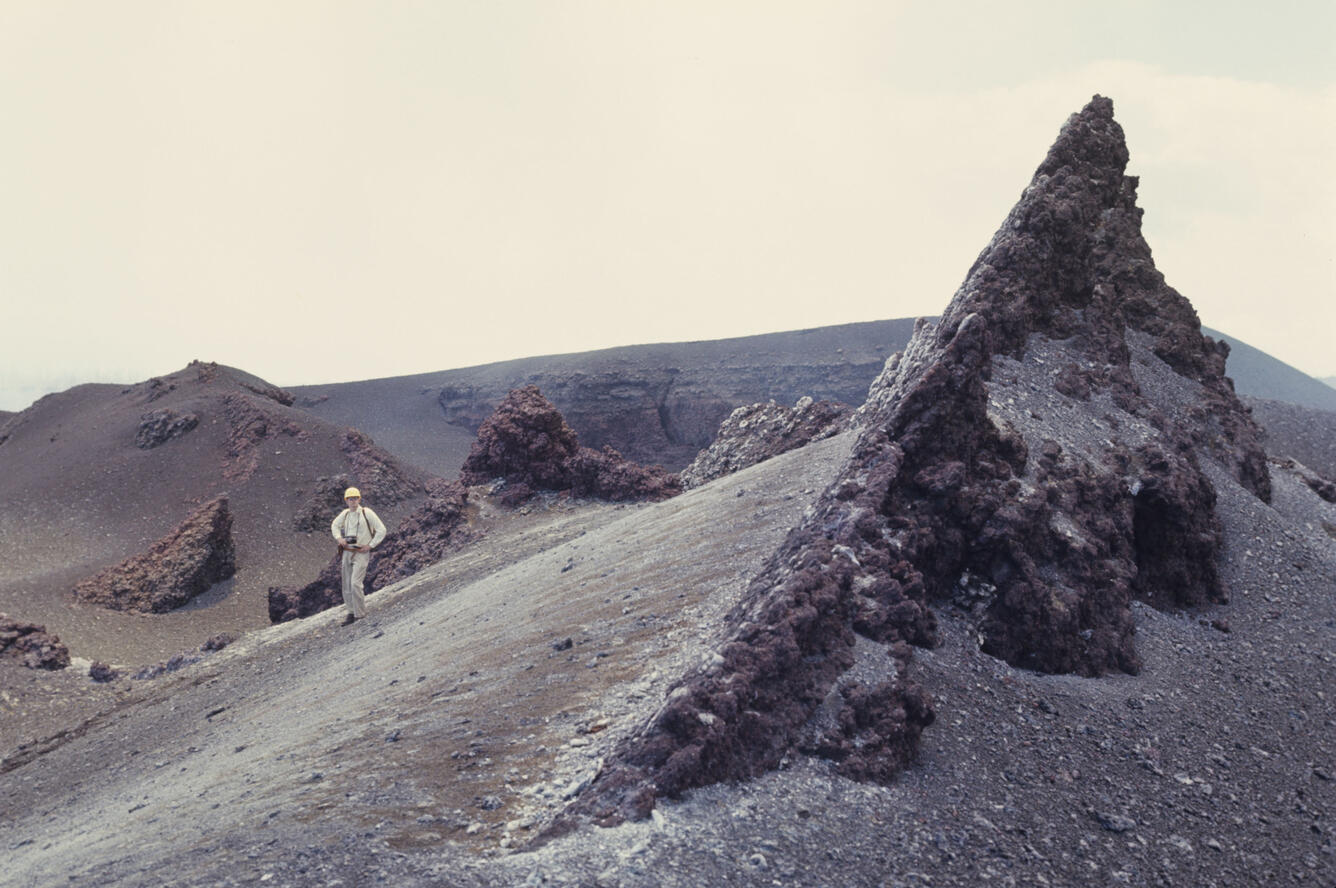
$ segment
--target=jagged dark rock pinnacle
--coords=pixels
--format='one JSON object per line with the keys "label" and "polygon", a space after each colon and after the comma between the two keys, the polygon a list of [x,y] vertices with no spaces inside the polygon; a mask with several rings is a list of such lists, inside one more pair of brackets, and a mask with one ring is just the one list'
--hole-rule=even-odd
{"label": "jagged dark rock pinnacle", "polygon": [[[1215,565],[1221,540],[1213,489],[1198,460],[1211,457],[1264,501],[1271,493],[1259,432],[1223,374],[1226,349],[1202,335],[1194,310],[1157,272],[1141,232],[1135,178],[1124,175],[1129,153],[1109,99],[1097,96],[1066,124],[1020,200],[973,266],[937,327],[921,322],[904,353],[891,358],[854,420],[859,436],[842,474],[753,582],[727,619],[728,639],[715,663],[684,676],[648,725],[624,741],[571,813],[607,824],[648,815],[656,798],[712,782],[753,777],[798,750],[832,759],[847,777],[885,781],[907,765],[934,714],[928,696],[909,678],[911,647],[936,643],[935,606],[963,598],[973,602],[983,650],[1021,667],[1094,676],[1110,670],[1137,671],[1131,603],[1138,596],[1158,607],[1192,607],[1225,598]],[[1045,420],[1039,406],[1065,411],[1061,422]]]}

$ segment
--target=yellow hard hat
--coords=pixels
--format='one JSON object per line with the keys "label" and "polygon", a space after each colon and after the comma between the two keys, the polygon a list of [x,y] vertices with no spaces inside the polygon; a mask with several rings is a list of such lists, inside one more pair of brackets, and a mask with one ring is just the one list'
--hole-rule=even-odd
{"label": "yellow hard hat", "polygon": [[355,497],[360,498],[361,496],[360,491],[355,487],[348,487],[344,494],[344,499]]}

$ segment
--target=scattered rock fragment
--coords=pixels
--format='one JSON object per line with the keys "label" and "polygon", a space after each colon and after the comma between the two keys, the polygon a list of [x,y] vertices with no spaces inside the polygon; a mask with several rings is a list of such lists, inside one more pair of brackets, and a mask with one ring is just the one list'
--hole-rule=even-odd
{"label": "scattered rock fragment", "polygon": [[1117,833],[1127,832],[1135,828],[1136,822],[1133,818],[1111,812],[1099,811],[1095,816],[1101,827],[1106,830]]}
{"label": "scattered rock fragment", "polygon": [[205,641],[201,646],[200,650],[206,652],[214,652],[222,650],[237,640],[234,634],[225,632],[216,634]]}

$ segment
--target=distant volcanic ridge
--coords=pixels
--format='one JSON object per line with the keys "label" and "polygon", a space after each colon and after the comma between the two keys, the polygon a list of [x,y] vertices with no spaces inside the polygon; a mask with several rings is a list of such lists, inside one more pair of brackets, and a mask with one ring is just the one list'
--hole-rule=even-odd
{"label": "distant volcanic ridge", "polygon": [[[365,591],[373,592],[407,577],[444,557],[463,543],[478,538],[469,527],[467,510],[468,491],[461,483],[434,479],[428,483],[428,500],[396,527],[390,528],[386,538],[374,551],[365,580]],[[271,587],[268,592],[268,605],[271,622],[277,623],[309,616],[342,604],[340,553],[336,553],[315,580],[304,586]],[[327,528],[341,507],[341,502],[324,516],[322,527]]]}
{"label": "distant volcanic ridge", "polygon": [[679,474],[683,487],[689,489],[749,467],[842,431],[851,412],[850,406],[826,400],[815,401],[810,397],[802,397],[792,408],[779,405],[773,401],[738,407],[722,422],[713,444],[700,452],[690,465]]}
{"label": "distant volcanic ridge", "polygon": [[70,655],[67,648],[56,635],[46,633],[46,626],[11,619],[8,615],[0,612],[0,656],[18,658],[27,668],[50,670],[65,669],[70,663]]}
{"label": "distant volcanic ridge", "polygon": [[713,662],[683,676],[649,724],[622,743],[569,813],[607,824],[648,815],[656,797],[719,781],[753,777],[798,751],[828,758],[849,778],[885,781],[908,764],[935,712],[926,694],[908,676],[911,647],[938,644],[936,604],[958,607],[987,652],[1028,669],[1096,676],[1108,670],[1137,671],[1131,603],[1135,596],[1160,607],[1191,607],[1225,599],[1215,562],[1222,542],[1213,489],[1198,460],[1211,457],[1263,501],[1271,484],[1257,428],[1223,376],[1225,349],[1203,336],[1190,304],[1162,281],[1141,234],[1134,179],[1123,174],[1129,155],[1110,100],[1097,96],[1067,123],[1021,199],[965,278],[938,327],[921,321],[904,352],[890,359],[854,419],[860,435],[841,474],[752,583],[726,620],[728,636]]}
{"label": "distant volcanic ridge", "polygon": [[482,423],[460,475],[465,484],[476,485],[499,479],[504,483],[503,501],[518,505],[538,491],[569,491],[572,495],[615,501],[659,501],[682,492],[678,478],[658,466],[644,467],[624,459],[619,452],[608,446],[599,451],[580,446],[577,436],[554,405],[543,397],[537,386],[531,385],[510,391],[489,418]]}
{"label": "distant volcanic ridge", "polygon": [[143,553],[131,557],[79,583],[74,589],[75,596],[83,601],[116,610],[144,613],[165,613],[184,604],[216,583],[230,578],[235,572],[235,551],[231,533],[232,523],[227,498],[220,496],[201,506],[178,527]]}

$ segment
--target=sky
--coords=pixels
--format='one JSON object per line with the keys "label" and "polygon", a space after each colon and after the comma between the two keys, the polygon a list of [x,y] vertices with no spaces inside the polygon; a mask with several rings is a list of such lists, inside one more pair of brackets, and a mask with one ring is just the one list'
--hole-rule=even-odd
{"label": "sky", "polygon": [[232,365],[286,386],[419,373],[513,358],[647,342],[710,339],[857,321],[939,314],[1030,178],[1064,121],[1097,93],[1112,97],[1129,145],[1146,237],[1168,282],[1193,302],[1203,322],[1317,376],[1336,375],[1336,4],[1322,2],[866,2],[765,0],[400,2],[0,0],[0,296],[6,336],[0,354],[0,409],[19,410],[41,395],[87,381],[132,382],[175,371],[194,358]]}

